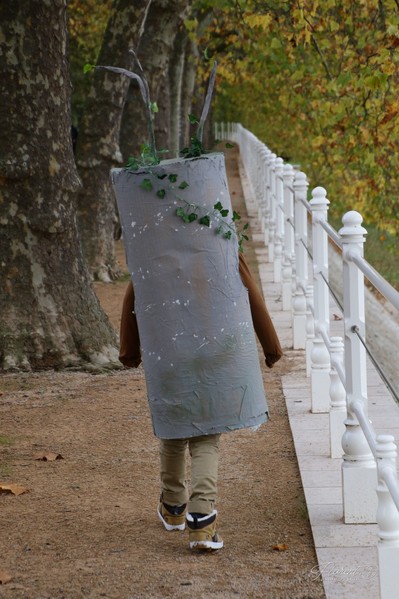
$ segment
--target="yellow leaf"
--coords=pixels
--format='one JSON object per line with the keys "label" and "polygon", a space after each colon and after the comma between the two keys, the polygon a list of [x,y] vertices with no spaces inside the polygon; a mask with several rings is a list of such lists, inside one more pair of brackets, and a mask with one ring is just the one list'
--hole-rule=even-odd
{"label": "yellow leaf", "polygon": [[270,14],[260,15],[253,14],[245,15],[245,19],[248,24],[252,27],[259,27],[266,31],[272,21],[272,17]]}
{"label": "yellow leaf", "polygon": [[272,546],[272,549],[276,551],[285,551],[289,549],[288,545],[284,543],[280,543]]}
{"label": "yellow leaf", "polygon": [[381,65],[381,70],[384,74],[391,75],[397,71],[397,66],[392,62],[388,62]]}
{"label": "yellow leaf", "polygon": [[317,136],[311,141],[312,147],[317,148],[321,147],[325,142],[325,138],[324,137],[320,135],[321,136]]}
{"label": "yellow leaf", "polygon": [[25,493],[30,491],[28,489],[21,486],[22,485],[14,484],[10,484],[0,483],[0,494],[12,494],[17,496]]}

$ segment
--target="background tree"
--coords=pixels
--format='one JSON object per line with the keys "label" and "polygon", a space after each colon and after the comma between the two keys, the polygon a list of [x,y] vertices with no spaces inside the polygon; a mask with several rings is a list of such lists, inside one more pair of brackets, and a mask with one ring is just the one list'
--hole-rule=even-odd
{"label": "background tree", "polygon": [[186,42],[183,70],[181,85],[181,101],[180,124],[179,139],[178,146],[180,149],[189,146],[190,122],[187,116],[192,113],[192,104],[199,59],[199,55],[196,40],[189,36]]}
{"label": "background tree", "polygon": [[[118,222],[113,192],[111,187],[109,173],[111,168],[123,164],[122,156],[119,147],[119,136],[123,108],[129,83],[129,79],[101,70],[97,70],[92,73],[92,83],[86,101],[84,113],[80,122],[76,155],[77,165],[83,185],[78,197],[79,225],[84,252],[90,270],[94,278],[107,282],[116,276],[114,245],[114,230]],[[127,51],[138,46],[151,0],[114,0],[97,62],[101,65],[111,65],[126,68],[131,68],[132,58]]]}
{"label": "background tree", "polygon": [[72,100],[72,122],[78,128],[83,114],[86,101],[91,85],[91,78],[86,76],[81,66],[88,63],[95,64],[99,52],[114,0],[67,0],[68,29],[69,37],[68,52],[71,76],[73,84],[71,100]]}
{"label": "background tree", "polygon": [[116,362],[115,335],[90,285],[88,273],[83,261],[76,220],[76,194],[79,184],[71,145],[70,83],[67,59],[67,29],[65,1],[59,0],[50,2],[17,0],[11,3],[0,3],[0,34],[2,41],[2,76],[0,82],[0,105],[2,125],[0,135],[0,224],[1,284],[0,307],[2,324],[0,330],[0,364],[3,369],[54,367],[87,364],[111,364]]}
{"label": "background tree", "polygon": [[[158,147],[162,147],[163,143],[169,140],[169,114],[168,107],[170,100],[170,92],[169,85],[164,85],[161,95],[160,90],[164,76],[168,71],[175,38],[190,5],[190,0],[153,0],[148,13],[146,24],[137,52],[149,86],[152,101],[157,102],[160,112],[155,121],[155,130]],[[140,153],[140,145],[148,140],[147,126],[138,87],[133,83],[129,86],[129,90],[122,120],[120,144],[123,156],[126,160],[129,155]]]}
{"label": "background tree", "polygon": [[187,48],[188,32],[184,23],[181,23],[179,29],[175,38],[167,75],[169,88],[170,105],[169,118],[169,142],[168,147],[172,156],[178,156],[180,148],[180,139],[182,112],[182,87]]}
{"label": "background tree", "polygon": [[399,108],[398,100],[399,28],[399,6],[397,0],[365,0],[361,2],[329,0],[284,1],[264,0],[245,2],[239,1],[215,6],[212,22],[200,41],[201,46],[218,55],[220,63],[219,73],[218,118],[222,120],[238,120],[250,128],[278,153],[301,165],[316,183],[328,187],[332,214],[336,217],[349,207],[359,209],[368,220],[397,234],[399,230],[399,184],[394,172],[398,158]]}
{"label": "background tree", "polygon": [[[206,58],[207,48],[205,47],[200,55],[198,47],[198,41],[212,21],[212,12],[211,3],[198,0],[193,5],[189,18],[185,20],[186,38],[186,46],[184,54],[184,64],[181,82],[181,108],[179,117],[180,125],[180,134],[179,145],[180,149],[186,147],[190,144],[191,127],[188,115],[192,114],[197,117],[201,114],[206,88],[213,62]],[[213,135],[209,136],[209,131],[213,129],[212,119],[213,101],[206,121],[203,140],[204,147],[211,148],[214,140]]]}

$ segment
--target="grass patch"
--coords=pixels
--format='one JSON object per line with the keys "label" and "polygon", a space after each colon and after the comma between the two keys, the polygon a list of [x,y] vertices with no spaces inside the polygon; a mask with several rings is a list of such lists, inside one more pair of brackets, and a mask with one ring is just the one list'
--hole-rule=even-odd
{"label": "grass patch", "polygon": [[397,289],[399,290],[399,239],[395,236],[372,225],[367,227],[367,233],[365,247],[365,258],[379,273]]}
{"label": "grass patch", "polygon": [[15,441],[12,437],[4,435],[0,435],[0,446],[10,446],[14,444],[15,442]]}
{"label": "grass patch", "polygon": [[305,496],[301,496],[297,498],[298,510],[300,517],[304,519],[309,519],[309,516],[306,501],[304,497]]}
{"label": "grass patch", "polygon": [[117,278],[117,282],[126,282],[130,281],[131,277],[129,272],[127,272],[122,274]]}
{"label": "grass patch", "polygon": [[11,466],[6,464],[0,464],[0,478],[8,478],[13,476],[13,470]]}

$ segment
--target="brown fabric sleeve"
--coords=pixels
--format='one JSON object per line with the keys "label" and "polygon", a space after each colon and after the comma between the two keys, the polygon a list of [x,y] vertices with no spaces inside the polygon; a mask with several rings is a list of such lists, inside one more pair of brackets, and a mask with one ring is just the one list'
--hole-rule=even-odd
{"label": "brown fabric sleeve", "polygon": [[274,326],[269,314],[264,300],[249,269],[242,253],[240,251],[239,256],[239,270],[242,282],[248,291],[250,305],[254,328],[264,353],[265,357],[266,365],[271,368],[283,355],[282,349]]}
{"label": "brown fabric sleeve", "polygon": [[138,367],[141,362],[140,340],[136,317],[134,311],[134,301],[135,299],[133,286],[130,280],[126,290],[123,302],[120,329],[120,344],[119,359],[125,367]]}

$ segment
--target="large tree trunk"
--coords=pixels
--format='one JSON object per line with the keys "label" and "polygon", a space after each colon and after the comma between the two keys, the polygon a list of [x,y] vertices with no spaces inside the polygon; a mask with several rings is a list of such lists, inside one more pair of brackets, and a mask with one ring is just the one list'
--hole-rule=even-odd
{"label": "large tree trunk", "polygon": [[0,253],[1,257],[0,298],[1,327],[0,332],[0,367],[4,369],[19,368],[23,369],[117,363],[116,336],[91,287],[88,273],[83,260],[76,222],[76,194],[79,184],[72,151],[70,107],[70,82],[66,53],[67,37],[66,8],[64,0],[45,2],[41,0],[16,0],[0,3],[0,34],[2,41],[2,76],[0,80],[0,107],[1,115],[0,146],[2,154],[0,160]]}
{"label": "large tree trunk", "polygon": [[154,131],[157,149],[162,151],[161,159],[167,159],[171,157],[170,148],[170,120],[172,107],[171,103],[170,88],[170,82],[168,73],[165,73],[161,79],[159,86],[158,98],[157,102],[158,108],[154,124]]}
{"label": "large tree trunk", "polygon": [[[163,77],[167,74],[175,37],[181,23],[190,4],[190,0],[153,0],[147,17],[145,29],[138,48],[138,55],[148,82],[152,100],[166,107],[167,101],[159,95]],[[125,107],[122,122],[120,143],[123,156],[126,158],[130,155],[138,153],[142,144],[148,141],[148,132],[142,103],[137,86],[133,82],[130,86]],[[166,130],[165,138],[169,143],[169,124],[166,110],[165,117],[161,120],[160,115],[156,115],[156,128]],[[165,86],[163,93],[168,93],[169,86]],[[160,142],[157,147],[161,147]]]}
{"label": "large tree trunk", "polygon": [[182,127],[181,116],[182,94],[182,87],[185,59],[185,55],[188,33],[184,25],[179,30],[176,36],[169,67],[170,103],[171,107],[170,114],[170,152],[173,157],[179,156],[180,149],[181,127]]}
{"label": "large tree trunk", "polygon": [[[181,109],[181,129],[180,148],[190,146],[190,138],[197,127],[193,128],[187,116],[192,113],[199,118],[201,114],[203,101],[205,96],[203,89],[200,93],[197,79],[199,60],[199,52],[196,40],[189,37],[186,42],[184,67],[182,81],[181,98],[182,96]],[[192,15],[198,20],[196,38],[202,38],[205,30],[209,24],[213,16],[213,10],[210,8],[203,9],[197,8]]]}
{"label": "large tree trunk", "polygon": [[182,95],[181,108],[181,120],[180,145],[181,148],[186,147],[190,144],[190,122],[188,116],[192,111],[192,104],[198,65],[198,61],[199,55],[197,45],[190,37],[187,41],[185,52],[185,58],[183,75],[181,97]]}
{"label": "large tree trunk", "polygon": [[[111,190],[109,173],[111,168],[122,163],[122,157],[119,147],[119,134],[123,108],[129,83],[127,78],[102,70],[94,72],[92,86],[88,96],[84,114],[79,129],[77,152],[77,164],[83,186],[79,194],[78,203],[79,224],[85,257],[94,278],[108,282],[117,275],[114,251],[114,231],[118,222],[113,191]],[[132,58],[128,52],[129,48],[137,48],[151,0],[115,0],[98,59],[98,64],[131,68]]]}

